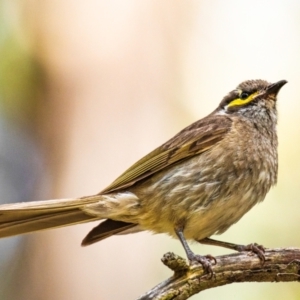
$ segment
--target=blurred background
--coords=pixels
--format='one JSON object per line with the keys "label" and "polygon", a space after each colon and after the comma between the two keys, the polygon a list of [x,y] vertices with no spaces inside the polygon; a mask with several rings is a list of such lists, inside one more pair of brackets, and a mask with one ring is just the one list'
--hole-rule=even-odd
{"label": "blurred background", "polygon": [[[134,162],[165,141],[185,126],[211,112],[218,104],[225,94],[247,79],[265,79],[271,82],[285,79],[289,82],[280,93],[278,105],[279,113],[279,180],[264,202],[253,209],[237,224],[217,239],[244,244],[257,242],[269,247],[300,246],[299,224],[300,194],[300,102],[298,91],[300,84],[300,1],[246,1],[230,0],[194,1],[156,0],[66,1],[30,1],[0,0],[0,198],[2,203],[83,196],[98,193]],[[72,299],[135,299],[172,274],[159,260],[165,252],[172,251],[184,256],[180,243],[166,236],[143,233],[111,238],[86,248],[80,247],[81,240],[95,224],[90,223],[76,226],[0,240],[0,298],[5,300]],[[225,286],[203,292],[191,299],[298,299],[300,295],[299,283],[245,283]],[[193,251],[203,254],[221,255],[230,252],[222,248],[192,244]]]}

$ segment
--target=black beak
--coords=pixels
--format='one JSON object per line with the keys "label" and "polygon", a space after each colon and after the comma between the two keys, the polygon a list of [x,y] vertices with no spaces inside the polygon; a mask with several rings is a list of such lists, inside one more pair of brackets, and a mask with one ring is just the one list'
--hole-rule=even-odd
{"label": "black beak", "polygon": [[286,80],[282,80],[280,81],[279,81],[275,83],[271,84],[267,87],[266,92],[268,94],[272,94],[276,96],[281,88],[288,82]]}

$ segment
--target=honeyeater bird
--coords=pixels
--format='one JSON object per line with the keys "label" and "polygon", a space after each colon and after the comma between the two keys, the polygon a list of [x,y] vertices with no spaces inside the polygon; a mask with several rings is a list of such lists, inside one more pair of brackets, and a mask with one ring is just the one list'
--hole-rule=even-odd
{"label": "honeyeater bird", "polygon": [[194,254],[186,241],[193,240],[201,243],[221,246],[240,251],[248,250],[254,252],[264,261],[263,247],[254,243],[245,246],[209,239],[212,234],[221,234],[237,221],[256,204],[262,201],[271,187],[277,180],[278,159],[277,150],[277,112],[276,105],[278,92],[288,81],[282,80],[272,84],[263,80],[250,80],[241,83],[238,87],[225,96],[217,108],[209,115],[185,128],[168,141],[134,164],[99,194],[75,199],[63,199],[0,205],[0,238],[40,230],[99,220],[105,220],[92,229],[84,239],[81,245],[86,246],[116,234],[124,234],[148,230],[154,233],[166,233],[180,240],[191,263],[197,261],[210,273],[213,257]]}

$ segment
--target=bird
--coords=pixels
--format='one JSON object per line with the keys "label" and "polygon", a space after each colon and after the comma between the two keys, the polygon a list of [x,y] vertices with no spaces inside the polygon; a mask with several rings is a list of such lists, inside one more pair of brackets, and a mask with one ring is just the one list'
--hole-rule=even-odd
{"label": "bird", "polygon": [[255,243],[240,245],[211,239],[211,235],[224,233],[230,226],[234,224],[255,205],[263,201],[270,188],[277,183],[278,164],[277,113],[277,97],[279,90],[288,82],[284,79],[273,84],[261,79],[244,81],[224,97],[218,106],[212,113],[188,126],[162,145],[135,163],[107,187],[98,194],[72,199],[59,199],[16,203],[0,205],[0,238],[41,230],[101,220],[100,224],[93,228],[82,241],[82,246],[90,245],[114,235],[122,235],[146,230],[155,233],[165,233],[172,237],[179,239],[191,264],[200,263],[206,272],[212,273],[212,265],[216,263],[214,256],[195,254],[191,249],[187,241],[194,241],[204,244],[220,246],[239,251],[251,251],[257,254],[260,259],[264,262],[264,247]]}

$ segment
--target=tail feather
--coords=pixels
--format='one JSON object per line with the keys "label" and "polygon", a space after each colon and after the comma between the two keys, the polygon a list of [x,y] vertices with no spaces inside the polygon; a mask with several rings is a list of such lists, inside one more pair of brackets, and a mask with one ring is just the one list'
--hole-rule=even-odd
{"label": "tail feather", "polygon": [[109,219],[107,219],[107,220],[101,223],[92,229],[84,239],[82,242],[82,246],[86,246],[102,240],[113,235],[122,233],[123,232],[129,229],[137,226],[137,224],[123,222],[121,221],[116,221]]}
{"label": "tail feather", "polygon": [[100,219],[86,213],[80,209],[83,206],[98,201],[101,195],[75,199],[66,199],[52,200],[28,202],[21,203],[0,205],[0,237],[6,237],[41,230],[66,226],[98,220]]}

